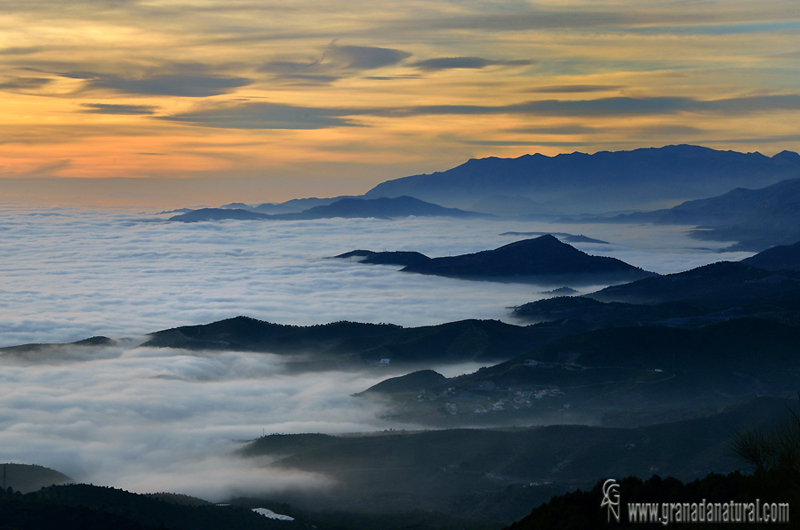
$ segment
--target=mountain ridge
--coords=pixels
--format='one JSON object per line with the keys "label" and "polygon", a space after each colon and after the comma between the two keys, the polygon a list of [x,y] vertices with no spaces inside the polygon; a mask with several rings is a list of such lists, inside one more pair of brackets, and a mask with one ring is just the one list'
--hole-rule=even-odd
{"label": "mountain ridge", "polygon": [[492,218],[491,214],[485,214],[444,207],[407,196],[392,198],[341,198],[329,204],[321,204],[299,212],[269,214],[238,208],[205,208],[169,217],[168,221],[189,222],[228,220],[309,220],[335,218],[368,218],[387,219],[414,216],[467,218]]}
{"label": "mountain ridge", "polygon": [[786,151],[770,157],[757,153],[740,153],[684,144],[628,151],[560,154],[552,157],[536,154],[510,159],[491,157],[470,160],[454,168],[429,174],[420,174],[386,181],[377,185],[363,195],[367,198],[407,195],[446,206],[465,208],[496,196],[523,197],[542,204],[544,210],[528,213],[603,213],[614,210],[647,209],[669,202],[675,203],[712,196],[726,192],[737,186],[767,186],[786,179],[800,177],[800,154]]}
{"label": "mountain ridge", "polygon": [[263,352],[281,355],[310,354],[315,360],[293,364],[298,370],[361,368],[368,365],[375,366],[383,359],[390,359],[391,367],[424,363],[449,363],[479,360],[486,361],[505,359],[528,350],[531,346],[563,335],[564,331],[534,326],[517,326],[494,320],[466,320],[431,326],[405,327],[389,324],[373,324],[341,322],[312,326],[293,326],[270,323],[247,317],[241,316],[202,325],[177,327],[152,333],[142,346],[217,351],[232,349],[243,351]]}
{"label": "mountain ridge", "polygon": [[565,283],[582,284],[629,281],[657,275],[614,258],[589,255],[549,234],[534,238],[521,240],[490,250],[455,256],[432,258],[419,253],[399,252],[374,252],[366,250],[358,250],[336,256],[337,258],[364,257],[363,263],[378,263],[404,265],[403,272],[450,277],[471,280],[549,284],[561,284]]}
{"label": "mountain ridge", "polygon": [[684,225],[696,225],[700,228],[691,233],[694,238],[722,241],[737,241],[731,249],[762,251],[771,246],[792,244],[800,239],[800,178],[784,180],[759,189],[736,188],[718,196],[685,202],[668,209],[619,215],[603,221],[619,223],[646,223]]}

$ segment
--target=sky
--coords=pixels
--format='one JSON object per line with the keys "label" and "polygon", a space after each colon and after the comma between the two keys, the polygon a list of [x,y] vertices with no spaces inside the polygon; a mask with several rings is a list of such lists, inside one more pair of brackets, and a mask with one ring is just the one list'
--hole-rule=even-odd
{"label": "sky", "polygon": [[429,0],[354,2],[335,0],[260,1],[165,0],[0,0],[0,201],[10,204],[172,207],[286,200],[297,197],[360,194],[386,179],[449,169],[471,158],[628,149],[686,143],[772,155],[783,150],[800,150],[800,4],[794,0],[540,1]]}

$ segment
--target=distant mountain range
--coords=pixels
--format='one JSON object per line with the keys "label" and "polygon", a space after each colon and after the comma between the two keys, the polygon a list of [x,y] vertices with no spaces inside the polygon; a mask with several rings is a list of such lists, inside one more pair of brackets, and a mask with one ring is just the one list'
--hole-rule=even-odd
{"label": "distant mountain range", "polygon": [[170,221],[191,222],[230,220],[259,220],[272,219],[271,215],[259,213],[247,210],[239,209],[205,208],[193,210],[169,218]]}
{"label": "distant mountain range", "polygon": [[687,225],[699,225],[700,229],[693,234],[696,238],[739,242],[735,248],[760,251],[774,245],[786,245],[800,240],[800,177],[777,183],[761,189],[748,189],[738,188],[716,197],[686,202],[669,209],[623,215],[611,218],[610,222],[624,222]]}
{"label": "distant mountain range", "polygon": [[413,216],[430,216],[464,218],[486,217],[486,214],[465,211],[453,208],[446,208],[409,197],[366,199],[358,198],[342,198],[328,204],[314,206],[298,213],[280,213],[270,214],[242,209],[216,208],[203,208],[171,217],[169,221],[191,222],[224,220],[228,219],[245,220],[307,220],[333,218],[375,218],[386,219]]}
{"label": "distant mountain range", "polygon": [[738,187],[758,188],[800,176],[800,154],[786,151],[770,157],[755,153],[740,153],[687,145],[677,145],[658,148],[639,149],[631,151],[562,154],[552,157],[537,154],[511,159],[494,158],[474,159],[447,171],[411,176],[383,182],[367,192],[365,198],[410,196],[443,205],[498,214],[581,213],[603,213],[616,210],[647,210],[684,201],[717,195]]}
{"label": "distant mountain range", "polygon": [[376,252],[360,250],[335,256],[339,258],[364,257],[363,262],[404,265],[402,272],[409,272],[466,279],[514,282],[529,282],[543,284],[571,284],[616,283],[649,277],[657,275],[630,265],[616,258],[592,256],[560,241],[552,235],[545,235],[537,238],[522,240],[491,250],[470,254],[448,257],[431,258],[415,252]]}
{"label": "distant mountain range", "polygon": [[297,214],[285,214],[274,217],[282,219],[314,219],[339,217],[346,218],[355,218],[370,217],[387,219],[396,217],[419,216],[437,216],[463,218],[471,218],[484,217],[485,215],[452,208],[447,208],[407,196],[392,198],[348,198],[339,200],[328,205],[316,206]]}
{"label": "distant mountain range", "polygon": [[[800,155],[786,150],[769,158],[759,153],[741,153],[688,145],[672,145],[659,148],[646,148],[629,151],[560,154],[553,157],[537,154],[508,159],[493,157],[474,159],[447,171],[410,176],[382,182],[361,196],[293,199],[282,203],[264,203],[256,205],[233,203],[217,208],[200,209],[172,219],[182,221],[229,219],[259,219],[244,213],[269,215],[279,219],[309,219],[339,217],[397,217],[411,215],[443,215],[459,217],[477,213],[510,216],[601,214],[617,211],[652,210],[727,193],[736,188],[762,188],[787,180],[800,178]],[[661,222],[680,220],[693,223],[698,216],[692,215],[688,206],[671,214]],[[429,204],[393,203],[352,203],[357,200],[396,199],[405,197],[416,199]],[[436,205],[460,210],[433,210]]]}
{"label": "distant mountain range", "polygon": [[271,214],[298,213],[309,209],[313,207],[328,205],[343,199],[358,198],[354,196],[338,196],[330,198],[319,198],[313,197],[309,198],[293,199],[280,203],[264,203],[256,205],[250,205],[242,203],[233,203],[221,206],[222,209],[240,209],[260,213]]}

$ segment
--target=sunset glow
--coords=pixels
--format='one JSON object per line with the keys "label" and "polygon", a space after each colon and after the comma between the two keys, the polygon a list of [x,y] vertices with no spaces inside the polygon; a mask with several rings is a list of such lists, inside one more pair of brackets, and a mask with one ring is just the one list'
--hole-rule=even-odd
{"label": "sunset glow", "polygon": [[798,149],[800,113],[800,7],[796,1],[632,1],[458,2],[434,1],[348,3],[332,0],[272,1],[77,1],[3,1],[0,19],[0,176],[6,202],[163,206],[278,201],[295,197],[359,194],[386,179],[447,169],[475,157],[628,149],[685,143],[769,154]]}

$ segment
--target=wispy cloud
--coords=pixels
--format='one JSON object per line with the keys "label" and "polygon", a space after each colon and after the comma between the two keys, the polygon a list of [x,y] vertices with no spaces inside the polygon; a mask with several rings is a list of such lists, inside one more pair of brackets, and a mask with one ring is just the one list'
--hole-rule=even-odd
{"label": "wispy cloud", "polygon": [[89,103],[81,104],[84,108],[83,112],[100,114],[123,115],[153,115],[158,107],[153,106],[143,105],[106,104]]}
{"label": "wispy cloud", "polygon": [[351,111],[297,106],[274,103],[260,102],[250,102],[241,104],[214,107],[183,113],[162,118],[166,120],[188,123],[209,127],[239,129],[320,129],[334,127],[346,127],[359,125],[353,121],[344,117],[352,114]]}
{"label": "wispy cloud", "polygon": [[88,80],[87,84],[88,88],[111,90],[117,92],[131,94],[156,95],[191,97],[208,97],[227,93],[233,90],[250,84],[252,80],[247,78],[231,76],[195,74],[167,74],[138,78],[132,78],[109,74],[72,74],[79,75]]}
{"label": "wispy cloud", "polygon": [[[274,103],[252,102],[204,108],[161,118],[166,120],[191,123],[208,127],[240,129],[314,129],[360,125],[353,118],[375,116],[393,118],[433,115],[510,115],[573,118],[578,117],[637,116],[667,115],[681,113],[705,113],[734,115],[785,110],[800,110],[800,95],[775,95],[746,97],[707,101],[690,98],[662,97],[641,98],[615,97],[586,100],[550,100],[530,101],[501,106],[457,105],[430,105],[410,107],[366,108],[326,108],[297,106]],[[677,125],[650,128],[651,134],[660,131],[669,134],[699,132],[699,128]],[[572,126],[565,131],[594,132],[591,128],[576,129]],[[575,134],[572,132],[555,132],[552,134]]]}
{"label": "wispy cloud", "polygon": [[681,112],[744,114],[766,111],[791,110],[800,110],[800,95],[785,95],[741,97],[707,101],[685,97],[649,97],[643,98],[621,97],[600,98],[589,100],[553,100],[531,101],[501,106],[457,105],[431,105],[370,111],[377,115],[389,116],[436,115],[459,115],[524,114],[559,117],[596,116],[621,116],[671,114]]}
{"label": "wispy cloud", "polygon": [[11,47],[0,49],[0,55],[28,55],[37,53],[43,51],[44,48],[36,46],[29,46],[27,47]]}
{"label": "wispy cloud", "polygon": [[319,85],[326,85],[342,79],[343,75],[339,74],[333,74],[333,69],[322,65],[320,60],[305,62],[281,60],[265,62],[258,71],[270,74],[275,78],[283,80],[290,80],[300,84]]}
{"label": "wispy cloud", "polygon": [[258,71],[270,74],[276,79],[293,81],[299,84],[320,85],[326,85],[341,79],[360,75],[365,71],[378,69],[396,65],[411,56],[411,53],[396,49],[370,46],[340,45],[332,43],[319,52],[319,56],[305,60],[294,60],[282,58],[270,60],[262,64]]}
{"label": "wispy cloud", "polygon": [[595,85],[578,84],[574,85],[551,85],[532,88],[527,90],[528,92],[539,93],[578,93],[597,92],[617,90],[624,87],[617,85]]}
{"label": "wispy cloud", "polygon": [[411,53],[395,49],[378,47],[345,45],[347,46],[332,44],[325,49],[325,57],[342,68],[361,70],[369,70],[394,65],[411,56]]}
{"label": "wispy cloud", "polygon": [[[761,10],[745,2],[732,2],[730,8],[722,12],[713,4],[696,4],[687,8],[686,2],[667,2],[659,6],[649,6],[625,1],[606,6],[580,2],[567,5],[526,4],[514,9],[498,10],[474,8],[465,10],[461,13],[447,13],[441,16],[425,18],[410,16],[406,18],[385,23],[386,27],[414,31],[475,31],[498,32],[545,31],[565,29],[580,30],[634,31],[675,34],[704,34],[747,33],[790,29],[796,27],[796,8],[788,1],[776,0],[763,6]],[[790,20],[781,20],[780,12],[790,15]]]}
{"label": "wispy cloud", "polygon": [[527,60],[494,60],[478,57],[443,57],[424,60],[411,63],[409,66],[425,71],[435,71],[453,69],[480,69],[492,66],[522,66],[535,64],[535,61]]}
{"label": "wispy cloud", "polygon": [[597,128],[576,124],[569,125],[563,125],[539,127],[529,127],[509,129],[509,132],[517,133],[532,134],[559,135],[568,135],[591,134],[598,132]]}
{"label": "wispy cloud", "polygon": [[18,77],[7,79],[0,83],[0,90],[22,91],[29,90],[36,90],[41,88],[51,82],[52,80],[48,78],[34,77]]}

